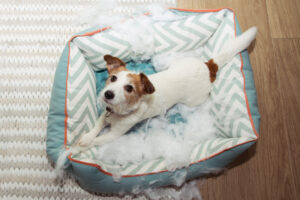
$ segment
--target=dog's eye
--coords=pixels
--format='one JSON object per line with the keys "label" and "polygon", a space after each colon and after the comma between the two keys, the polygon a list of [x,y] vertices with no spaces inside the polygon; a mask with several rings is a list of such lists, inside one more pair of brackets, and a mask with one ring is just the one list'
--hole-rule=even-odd
{"label": "dog's eye", "polygon": [[124,88],[128,93],[131,93],[133,90],[133,86],[129,85],[125,85]]}
{"label": "dog's eye", "polygon": [[115,82],[117,79],[117,78],[114,74],[110,79],[111,82]]}

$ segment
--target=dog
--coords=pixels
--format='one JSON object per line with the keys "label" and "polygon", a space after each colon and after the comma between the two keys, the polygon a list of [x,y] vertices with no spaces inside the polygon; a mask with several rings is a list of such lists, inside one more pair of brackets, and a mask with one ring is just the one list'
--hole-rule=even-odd
{"label": "dog", "polygon": [[[252,27],[240,36],[235,38],[224,46],[224,47],[217,55],[213,56],[208,62],[204,62],[198,58],[192,57],[188,57],[177,60],[172,63],[167,70],[148,76],[143,73],[137,73],[127,70],[125,62],[118,58],[110,55],[105,55],[104,58],[109,76],[103,89],[100,94],[100,98],[104,105],[106,105],[106,109],[97,120],[92,130],[80,137],[76,145],[84,149],[97,145],[102,145],[111,142],[123,135],[137,123],[164,113],[170,108],[176,104],[180,103],[192,107],[197,106],[204,102],[209,96],[219,68],[226,64],[236,55],[248,47],[255,37],[257,32],[256,27]],[[107,133],[98,136],[99,132],[105,127],[109,127]]]}

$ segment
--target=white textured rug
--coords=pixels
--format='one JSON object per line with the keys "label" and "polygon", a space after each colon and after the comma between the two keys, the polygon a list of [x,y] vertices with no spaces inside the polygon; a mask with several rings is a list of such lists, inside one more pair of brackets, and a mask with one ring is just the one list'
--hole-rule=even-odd
{"label": "white textured rug", "polygon": [[[68,39],[75,33],[85,28],[81,26],[74,26],[72,22],[79,12],[98,0],[0,0],[0,7],[0,199],[6,200],[12,199],[106,199],[106,198],[91,194],[81,189],[75,181],[69,178],[62,187],[54,181],[55,174],[46,154],[46,138],[47,116],[55,69],[62,51]],[[118,0],[131,5],[135,1]],[[134,0],[139,3],[147,0]],[[148,0],[148,2],[160,2],[155,0]],[[111,200],[116,197],[106,197]]]}

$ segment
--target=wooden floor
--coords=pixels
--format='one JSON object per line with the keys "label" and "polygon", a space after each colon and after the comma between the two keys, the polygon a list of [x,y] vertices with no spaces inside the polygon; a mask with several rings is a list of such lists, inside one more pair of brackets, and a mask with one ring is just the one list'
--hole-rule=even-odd
{"label": "wooden floor", "polygon": [[253,50],[250,54],[250,59],[252,64],[257,91],[259,108],[261,115],[260,138],[257,144],[246,152],[234,163],[232,168],[223,174],[219,176],[208,179],[199,183],[199,187],[204,199],[205,200],[277,200],[300,199],[300,0],[226,0],[178,0],[178,7],[182,8],[197,9],[209,9],[225,7],[233,7],[243,31],[254,25],[258,27],[259,32]]}

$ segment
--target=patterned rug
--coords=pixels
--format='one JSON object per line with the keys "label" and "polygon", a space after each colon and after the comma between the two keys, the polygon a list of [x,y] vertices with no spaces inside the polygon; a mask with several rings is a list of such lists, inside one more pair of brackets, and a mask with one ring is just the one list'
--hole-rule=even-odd
{"label": "patterned rug", "polygon": [[[21,1],[13,0],[1,0],[0,5],[0,199],[73,199],[117,199],[113,197],[104,197],[89,193],[84,190],[72,179],[68,178],[63,185],[56,184],[53,167],[46,156],[46,137],[47,117],[52,86],[55,70],[61,53],[68,39],[73,35],[87,27],[75,25],[71,22],[78,16],[79,11],[88,7],[98,0],[25,0]],[[134,1],[120,1],[125,7],[127,2],[132,7]],[[156,0],[149,0],[150,3]]]}

